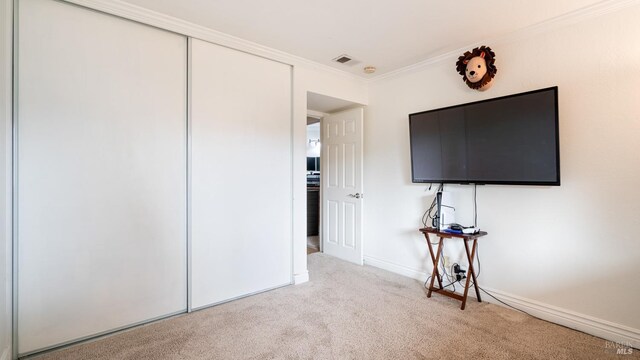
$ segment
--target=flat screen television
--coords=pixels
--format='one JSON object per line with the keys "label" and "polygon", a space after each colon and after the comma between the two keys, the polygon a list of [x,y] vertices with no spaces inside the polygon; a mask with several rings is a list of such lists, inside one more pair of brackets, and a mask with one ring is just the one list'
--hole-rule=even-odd
{"label": "flat screen television", "polygon": [[559,136],[558,121],[558,87],[552,87],[534,91],[416,113],[409,115],[412,178],[413,183],[458,183],[560,186]]}
{"label": "flat screen television", "polygon": [[307,171],[320,171],[320,158],[318,157],[307,157]]}

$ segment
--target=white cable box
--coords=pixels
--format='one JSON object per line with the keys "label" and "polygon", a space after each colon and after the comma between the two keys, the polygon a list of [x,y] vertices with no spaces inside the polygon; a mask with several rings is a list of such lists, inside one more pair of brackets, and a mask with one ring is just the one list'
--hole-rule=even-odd
{"label": "white cable box", "polygon": [[439,218],[438,227],[440,231],[447,229],[451,224],[455,224],[455,209],[454,205],[453,196],[451,192],[442,191],[437,193],[437,210]]}
{"label": "white cable box", "polygon": [[471,227],[469,228],[465,228],[462,230],[464,234],[474,234],[480,231],[480,229],[479,228]]}

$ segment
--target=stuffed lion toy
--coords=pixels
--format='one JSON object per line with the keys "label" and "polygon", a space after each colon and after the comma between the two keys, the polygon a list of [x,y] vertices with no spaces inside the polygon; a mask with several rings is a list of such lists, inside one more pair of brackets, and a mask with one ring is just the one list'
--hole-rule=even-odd
{"label": "stuffed lion toy", "polygon": [[455,67],[458,73],[463,76],[463,81],[472,89],[482,91],[486,90],[491,87],[493,78],[494,78],[497,71],[495,64],[495,54],[490,47],[482,46],[465,53],[459,57]]}

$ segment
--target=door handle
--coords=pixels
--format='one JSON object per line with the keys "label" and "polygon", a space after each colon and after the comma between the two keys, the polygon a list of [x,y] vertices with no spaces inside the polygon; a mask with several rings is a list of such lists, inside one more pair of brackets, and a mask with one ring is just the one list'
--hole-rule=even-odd
{"label": "door handle", "polygon": [[353,197],[354,198],[359,199],[363,197],[363,194],[357,193],[355,194],[348,194],[349,197]]}

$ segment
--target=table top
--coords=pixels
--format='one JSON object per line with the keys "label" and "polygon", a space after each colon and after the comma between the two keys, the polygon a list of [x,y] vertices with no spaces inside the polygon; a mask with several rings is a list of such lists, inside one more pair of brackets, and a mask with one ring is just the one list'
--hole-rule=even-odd
{"label": "table top", "polygon": [[427,227],[419,229],[420,232],[425,233],[430,233],[436,235],[440,237],[447,238],[453,237],[467,239],[475,239],[489,234],[485,231],[481,231],[475,234],[459,234],[443,232],[435,228]]}

